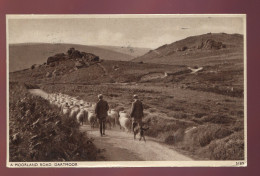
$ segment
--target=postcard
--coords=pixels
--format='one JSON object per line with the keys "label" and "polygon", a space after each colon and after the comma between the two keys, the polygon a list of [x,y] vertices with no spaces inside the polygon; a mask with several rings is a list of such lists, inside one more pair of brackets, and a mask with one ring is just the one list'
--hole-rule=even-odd
{"label": "postcard", "polygon": [[115,15],[107,14],[105,15],[6,15],[7,55],[7,167],[15,168],[60,167],[203,167],[247,167],[247,129],[246,30],[246,14],[206,14],[200,15],[186,14]]}

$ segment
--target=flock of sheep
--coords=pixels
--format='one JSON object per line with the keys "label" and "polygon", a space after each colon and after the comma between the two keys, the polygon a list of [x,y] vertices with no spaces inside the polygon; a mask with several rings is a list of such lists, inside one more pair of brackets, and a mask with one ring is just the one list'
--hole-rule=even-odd
{"label": "flock of sheep", "polygon": [[[94,128],[98,121],[98,120],[95,114],[95,103],[93,103],[87,102],[83,100],[79,100],[76,98],[65,94],[57,93],[52,93],[54,94],[49,94],[46,98],[52,105],[56,105],[64,115],[70,118],[76,118],[79,123],[83,125],[84,122],[90,124],[91,128]],[[131,120],[127,112],[123,111],[119,111],[119,112],[114,109],[110,109],[108,112],[108,116],[106,121],[108,125],[109,123],[110,129],[115,126],[118,125],[126,131],[129,132],[131,131]]]}

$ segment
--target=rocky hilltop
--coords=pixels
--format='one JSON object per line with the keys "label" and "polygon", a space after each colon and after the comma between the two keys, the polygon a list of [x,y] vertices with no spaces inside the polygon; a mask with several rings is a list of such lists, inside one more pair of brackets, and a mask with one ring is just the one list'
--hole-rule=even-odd
{"label": "rocky hilltop", "polygon": [[76,48],[70,48],[67,52],[67,54],[63,53],[59,53],[54,55],[55,56],[48,57],[47,61],[47,65],[54,66],[58,64],[59,64],[59,62],[68,60],[69,59],[73,61],[75,61],[75,65],[78,69],[78,67],[83,67],[89,65],[89,63],[94,61],[99,61],[99,57],[91,53],[81,52],[77,50],[74,49]]}
{"label": "rocky hilltop", "polygon": [[[34,77],[41,78],[53,78],[65,75],[73,72],[79,69],[85,68],[98,63],[102,62],[102,60],[98,56],[91,53],[82,52],[74,48],[70,48],[66,53],[58,53],[52,56],[48,57],[44,63],[40,64],[34,64],[28,69],[23,70],[34,75]],[[20,72],[22,71],[17,71]]]}
{"label": "rocky hilltop", "polygon": [[[244,54],[240,51],[243,51],[243,36],[239,34],[231,34],[219,33],[215,34],[210,33],[202,35],[196,36],[192,36],[187,38],[170,44],[166,44],[154,50],[150,50],[149,52],[142,56],[136,58],[132,61],[141,62],[159,63],[168,64],[182,64],[189,65],[190,61],[206,57],[219,56],[223,56],[227,54],[240,52],[240,54]],[[200,62],[195,64],[201,64]]]}

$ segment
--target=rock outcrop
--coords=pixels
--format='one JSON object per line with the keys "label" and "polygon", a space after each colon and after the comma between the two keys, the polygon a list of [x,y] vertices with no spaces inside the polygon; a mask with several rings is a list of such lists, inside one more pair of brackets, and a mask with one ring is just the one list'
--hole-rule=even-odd
{"label": "rock outcrop", "polygon": [[67,59],[66,55],[64,53],[61,53],[57,54],[48,58],[47,61],[47,65],[50,65],[51,63],[60,61],[65,60]]}
{"label": "rock outcrop", "polygon": [[221,42],[218,42],[214,40],[210,39],[207,40],[202,42],[201,43],[201,44],[197,46],[197,49],[214,49],[218,50],[216,49],[226,48],[226,45]]}
{"label": "rock outcrop", "polygon": [[97,62],[99,61],[99,57],[91,53],[81,52],[77,50],[73,49],[75,48],[70,48],[67,52],[66,54],[62,53],[57,54],[48,58],[47,61],[47,65],[54,66],[59,64],[59,62],[69,59],[74,60],[78,62],[78,61],[81,63],[77,63],[76,66],[79,67],[77,66],[81,67],[83,65],[88,65],[85,63],[90,62]]}

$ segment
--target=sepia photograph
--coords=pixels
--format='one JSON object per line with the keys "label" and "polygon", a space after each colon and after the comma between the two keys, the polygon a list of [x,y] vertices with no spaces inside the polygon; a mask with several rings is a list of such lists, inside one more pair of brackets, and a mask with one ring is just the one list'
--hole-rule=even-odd
{"label": "sepia photograph", "polygon": [[247,166],[247,120],[246,39],[246,15],[242,14],[182,14],[108,15],[6,15],[7,85],[7,167],[189,167],[217,167],[229,166],[234,167]]}

